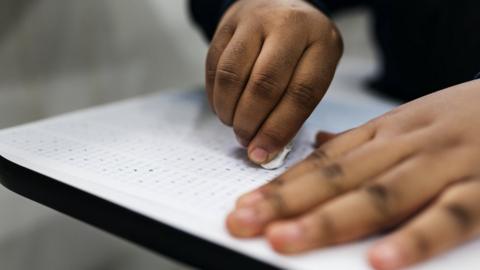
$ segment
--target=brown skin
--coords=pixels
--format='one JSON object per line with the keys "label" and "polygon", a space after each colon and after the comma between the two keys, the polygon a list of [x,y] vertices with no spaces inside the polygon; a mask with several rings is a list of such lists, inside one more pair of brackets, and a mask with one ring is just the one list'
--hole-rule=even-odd
{"label": "brown skin", "polygon": [[206,85],[209,101],[214,111],[222,122],[233,127],[239,143],[248,148],[249,159],[258,164],[263,164],[274,158],[292,139],[324,95],[334,75],[335,70],[342,53],[342,40],[334,24],[321,12],[306,1],[300,0],[238,0],[224,15],[213,38],[207,58],[206,69]]}
{"label": "brown skin", "polygon": [[286,254],[294,254],[318,248],[359,239],[389,228],[396,228],[369,250],[368,257],[372,266],[377,270],[398,269],[423,261],[480,235],[480,79],[446,89],[406,104],[357,128],[335,136],[324,133],[318,137],[320,146],[306,159],[270,183],[241,197],[235,209],[227,218],[227,225],[230,232],[237,237],[249,237],[264,235],[276,251]]}
{"label": "brown skin", "polygon": [[[456,86],[406,104],[357,128],[338,134],[320,133],[317,137],[317,149],[306,159],[270,183],[241,197],[235,209],[227,218],[227,227],[234,236],[241,237],[265,236],[276,251],[286,254],[292,254],[358,239],[394,227],[394,231],[369,250],[368,258],[375,269],[399,269],[429,258],[480,235],[480,80]],[[303,0],[238,0],[222,18],[208,54],[207,63],[207,91],[210,103],[221,121],[233,128],[240,143],[248,149],[250,159],[259,164],[269,161],[291,140],[322,98],[332,79],[342,51],[342,42],[338,31],[325,15]]]}

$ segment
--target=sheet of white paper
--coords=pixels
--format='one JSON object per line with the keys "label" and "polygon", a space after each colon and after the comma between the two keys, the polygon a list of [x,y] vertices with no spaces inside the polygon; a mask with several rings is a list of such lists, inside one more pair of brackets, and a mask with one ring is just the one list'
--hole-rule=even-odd
{"label": "sheet of white paper", "polygon": [[[6,130],[0,131],[0,155],[16,163],[68,184],[185,231],[277,266],[292,269],[368,269],[364,254],[371,240],[317,251],[294,257],[285,257],[274,253],[262,239],[241,241],[231,238],[224,229],[224,218],[239,195],[265,183],[311,152],[312,140],[317,129],[340,131],[357,125],[389,109],[387,105],[374,103],[361,107],[329,98],[313,115],[295,141],[295,147],[283,168],[271,172],[248,163],[244,150],[238,147],[231,130],[223,125],[211,114],[201,92],[176,93],[170,92],[135,99],[82,111]],[[480,262],[472,253],[472,248],[480,248],[479,242],[475,242],[443,258],[419,267],[419,269],[454,269],[456,259],[475,264]]]}

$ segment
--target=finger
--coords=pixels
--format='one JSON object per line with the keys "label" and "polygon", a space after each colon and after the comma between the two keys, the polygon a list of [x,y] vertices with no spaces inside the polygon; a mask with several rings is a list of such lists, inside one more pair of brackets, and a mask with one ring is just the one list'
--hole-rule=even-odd
{"label": "finger", "polygon": [[434,205],[430,207],[408,224],[390,236],[376,244],[369,252],[369,258],[371,265],[380,270],[400,269],[425,260],[439,254],[460,244],[465,241],[480,236],[480,179],[476,179],[456,184],[447,190]]}
{"label": "finger", "polygon": [[315,139],[314,147],[318,148],[320,147],[327,142],[338,136],[339,134],[332,133],[324,131],[320,131],[316,134]]}
{"label": "finger", "polygon": [[248,146],[251,140],[255,135],[257,131],[281,98],[285,90],[306,45],[306,41],[302,34],[297,32],[291,33],[282,33],[271,34],[265,41],[261,52],[253,69],[247,85],[238,102],[234,117],[234,130],[237,136],[244,146]]}
{"label": "finger", "polygon": [[205,76],[206,82],[206,89],[209,102],[213,110],[215,111],[213,104],[213,92],[218,62],[223,52],[227,46],[235,31],[235,26],[231,24],[227,23],[220,23],[221,26],[217,30],[212,40],[207,55],[205,71],[206,70]]}
{"label": "finger", "polygon": [[[249,146],[249,156],[255,162],[260,164],[271,160],[289,143],[300,129],[305,121],[310,115],[324,95],[333,77],[336,68],[336,64],[340,55],[331,57],[332,51],[315,43],[306,50],[296,69],[282,98],[278,104],[268,116],[259,129]],[[258,159],[255,153],[268,153],[265,160]]]}
{"label": "finger", "polygon": [[338,136],[321,147],[314,150],[310,156],[305,160],[297,164],[281,175],[277,177],[267,184],[240,197],[237,202],[238,207],[242,206],[254,205],[261,199],[263,199],[263,193],[267,192],[271,189],[289,182],[295,180],[302,175],[307,174],[311,171],[331,163],[332,161],[345,154],[355,149],[359,146],[368,142],[374,137],[376,130],[374,126],[370,124],[367,124],[363,126],[349,131]]}
{"label": "finger", "polygon": [[[463,177],[462,173],[466,171],[462,165],[452,166],[449,170],[445,170],[445,164],[451,164],[459,155],[455,152],[449,152],[443,156],[439,156],[435,159],[424,156],[420,156],[406,160],[396,167],[359,190],[347,194],[318,207],[313,211],[295,221],[286,224],[272,225],[268,230],[267,234],[273,246],[281,252],[299,252],[327,245],[342,243],[363,237],[396,224],[409,216],[422,207],[437,195],[451,181],[457,177]],[[297,238],[291,238],[288,234],[289,226],[302,227],[302,235]],[[322,225],[327,227],[322,229]]]}
{"label": "finger", "polygon": [[[326,201],[358,186],[400,162],[414,151],[413,138],[407,138],[394,143],[378,140],[366,145],[335,161],[328,165],[317,168],[293,181],[262,191],[262,197],[253,205],[246,206],[242,205],[232,213],[230,223],[232,231],[236,236],[252,236],[261,233],[268,224],[272,221],[297,215],[305,212]],[[241,215],[247,211],[254,212],[256,217],[245,220]],[[235,228],[242,228],[238,234]],[[390,151],[384,151],[388,147]]]}
{"label": "finger", "polygon": [[260,52],[262,45],[262,34],[257,26],[248,23],[239,26],[219,59],[216,71],[213,93],[213,102],[215,110],[221,121],[227,125],[232,125],[233,121],[233,116],[239,99],[247,82],[254,64]]}

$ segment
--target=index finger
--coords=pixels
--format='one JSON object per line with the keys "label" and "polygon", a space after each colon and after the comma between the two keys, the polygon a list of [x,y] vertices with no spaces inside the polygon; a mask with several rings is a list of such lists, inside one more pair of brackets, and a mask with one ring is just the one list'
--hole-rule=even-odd
{"label": "index finger", "polygon": [[330,141],[326,143],[321,147],[314,150],[311,155],[285,172],[281,175],[277,177],[267,184],[259,188],[245,194],[238,199],[237,205],[249,205],[254,204],[257,200],[263,196],[262,194],[275,187],[287,182],[292,181],[318,168],[330,163],[337,158],[355,149],[371,140],[374,136],[376,130],[374,126],[370,123],[361,127],[353,129],[339,135]]}
{"label": "index finger", "polygon": [[331,58],[333,60],[325,60],[325,56],[331,51],[318,44],[314,44],[306,49],[281,100],[273,110],[260,128],[250,144],[248,151],[250,159],[256,163],[263,164],[273,159],[293,138],[314,109],[325,93],[332,79],[337,62],[340,56]]}

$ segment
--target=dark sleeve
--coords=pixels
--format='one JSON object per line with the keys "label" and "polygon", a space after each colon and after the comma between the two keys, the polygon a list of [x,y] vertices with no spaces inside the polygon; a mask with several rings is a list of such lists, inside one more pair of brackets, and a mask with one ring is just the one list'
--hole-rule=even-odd
{"label": "dark sleeve", "polygon": [[480,71],[475,77],[475,79],[480,79]]}
{"label": "dark sleeve", "polygon": [[318,2],[322,1],[322,4],[327,11],[333,14],[347,9],[356,7],[369,5],[372,0],[319,0]]}
{"label": "dark sleeve", "polygon": [[[208,40],[211,40],[215,32],[217,25],[225,11],[236,1],[234,0],[190,0],[189,3],[190,13],[193,19],[199,26]],[[369,0],[309,0],[309,2],[321,10],[326,13],[339,11],[343,9],[363,4]]]}
{"label": "dark sleeve", "polygon": [[206,37],[211,40],[218,24],[223,14],[234,1],[232,0],[190,0],[189,5],[190,13],[194,21],[201,29]]}

